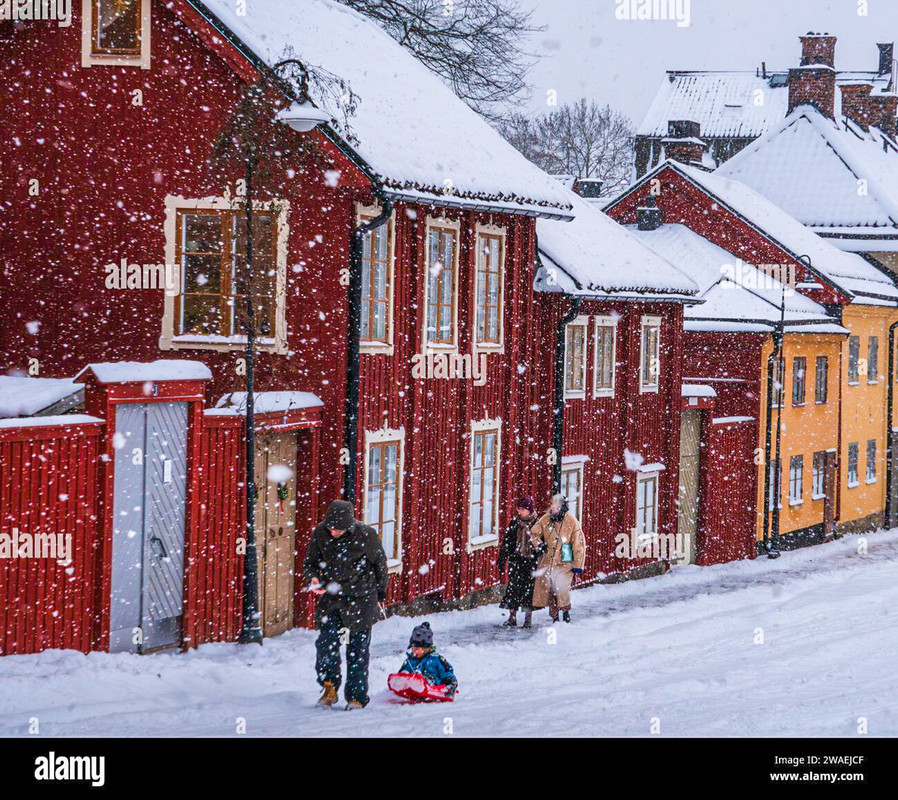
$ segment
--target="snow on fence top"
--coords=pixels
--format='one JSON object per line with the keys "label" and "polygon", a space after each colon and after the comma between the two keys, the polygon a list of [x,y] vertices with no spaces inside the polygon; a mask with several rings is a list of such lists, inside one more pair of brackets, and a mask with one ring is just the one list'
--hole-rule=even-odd
{"label": "snow on fence top", "polygon": [[13,417],[27,417],[38,413],[83,390],[83,384],[77,383],[72,379],[61,379],[13,376],[0,376],[0,418]]}
{"label": "snow on fence top", "polygon": [[[359,101],[356,113],[347,121],[356,140],[354,148],[393,193],[411,192],[414,199],[445,204],[495,201],[503,210],[567,215],[568,202],[562,186],[520,154],[421,63],[372,21],[333,0],[306,0],[290,3],[279,0],[252,0],[248,14],[238,17],[234,0],[205,0],[204,5],[255,55],[270,66],[287,57],[295,57],[312,69],[319,67],[346,80]],[[311,97],[318,104],[324,99]]]}
{"label": "snow on fence top", "polygon": [[[806,225],[818,229],[862,228],[868,234],[898,227],[898,153],[895,143],[873,126],[867,132],[846,118],[835,123],[810,106],[800,106],[787,118],[722,166],[715,174],[741,181],[767,197]],[[865,249],[878,249],[867,241]]]}
{"label": "snow on fence top", "polygon": [[[701,137],[706,138],[722,137],[754,138],[764,134],[775,124],[786,116],[788,104],[788,87],[780,81],[771,82],[775,76],[769,73],[767,79],[752,72],[700,72],[668,71],[643,121],[637,131],[637,136],[662,137],[668,136],[668,123],[672,120],[687,120],[700,123]],[[757,90],[763,91],[764,105],[758,105],[755,100]]]}
{"label": "snow on fence top", "polygon": [[566,281],[560,273],[538,276],[537,289],[544,291],[564,291],[569,294],[626,293],[693,296],[699,288],[688,276],[646,247],[629,232],[597,208],[572,192],[567,194],[576,216],[570,223],[541,219],[537,224],[540,254],[545,268],[562,270],[571,280]]}
{"label": "snow on fence top", "polygon": [[102,419],[92,416],[79,414],[61,415],[7,419],[0,419],[0,429],[9,429],[25,427],[40,427],[53,426],[72,427],[85,424],[104,423]]}
{"label": "snow on fence top", "polygon": [[850,295],[872,296],[898,302],[898,292],[891,280],[875,267],[856,254],[842,251],[828,242],[750,186],[725,176],[722,168],[712,174],[672,161],[666,161],[641,180],[651,179],[655,172],[666,166],[672,167],[709,193],[781,246],[795,258],[805,255],[809,257],[814,270]]}
{"label": "snow on fence top", "polygon": [[[269,391],[254,393],[254,413],[261,414],[279,412],[323,406],[322,400],[313,393],[301,391]],[[247,392],[234,392],[223,396],[217,403],[215,410],[222,411],[231,410],[235,413],[244,413],[246,408]]]}
{"label": "snow on fence top", "polygon": [[151,362],[112,362],[89,364],[77,374],[76,379],[91,370],[100,383],[155,382],[181,380],[207,380],[212,378],[211,370],[202,362],[180,359],[164,359]]}

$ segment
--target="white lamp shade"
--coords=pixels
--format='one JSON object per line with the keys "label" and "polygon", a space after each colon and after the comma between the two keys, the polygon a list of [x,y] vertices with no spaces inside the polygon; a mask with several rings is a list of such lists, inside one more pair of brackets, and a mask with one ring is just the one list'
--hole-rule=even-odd
{"label": "white lamp shade", "polygon": [[319,125],[330,120],[329,114],[308,103],[293,103],[289,108],[283,109],[275,116],[277,120],[287,125],[295,131],[303,133],[311,131]]}

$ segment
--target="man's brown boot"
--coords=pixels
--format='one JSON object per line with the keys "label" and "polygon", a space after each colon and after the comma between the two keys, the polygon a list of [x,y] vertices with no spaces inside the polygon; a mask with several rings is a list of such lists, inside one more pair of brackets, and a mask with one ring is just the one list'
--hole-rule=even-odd
{"label": "man's brown boot", "polygon": [[323,692],[317,703],[318,706],[323,707],[329,707],[334,705],[338,700],[338,694],[337,690],[332,682],[323,682]]}

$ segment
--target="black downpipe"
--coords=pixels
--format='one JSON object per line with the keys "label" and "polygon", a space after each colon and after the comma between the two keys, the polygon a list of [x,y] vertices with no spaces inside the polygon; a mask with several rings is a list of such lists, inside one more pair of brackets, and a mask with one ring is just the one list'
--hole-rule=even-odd
{"label": "black downpipe", "polygon": [[887,404],[887,442],[886,465],[886,501],[884,527],[888,529],[894,525],[895,508],[892,495],[893,487],[893,478],[895,434],[893,427],[894,390],[895,374],[895,345],[894,332],[898,326],[898,322],[893,322],[889,328],[889,354]]}
{"label": "black downpipe", "polygon": [[561,489],[564,412],[564,370],[566,335],[566,326],[576,318],[582,303],[582,297],[574,297],[570,311],[559,321],[556,333],[553,435],[553,448],[555,460],[553,467],[553,494],[560,493]]}
{"label": "black downpipe", "polygon": [[359,407],[361,308],[362,300],[362,260],[365,235],[389,220],[393,210],[393,204],[385,195],[382,189],[375,188],[372,195],[381,201],[381,213],[373,219],[362,223],[353,230],[350,253],[350,277],[348,297],[347,348],[347,377],[344,416],[344,451],[348,458],[343,475],[342,499],[354,503],[358,468],[358,429]]}

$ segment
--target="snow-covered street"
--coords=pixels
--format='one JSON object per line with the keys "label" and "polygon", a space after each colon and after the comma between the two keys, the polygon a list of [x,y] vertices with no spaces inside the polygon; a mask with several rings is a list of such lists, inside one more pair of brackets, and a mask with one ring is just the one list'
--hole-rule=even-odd
{"label": "snow-covered street", "polygon": [[[866,718],[870,736],[898,736],[898,627],[894,624],[898,597],[898,529],[783,554],[779,560],[760,559],[705,568],[680,567],[662,577],[616,585],[600,585],[573,593],[573,624],[557,626],[557,643],[552,644],[546,611],[537,614],[533,631],[501,629],[502,613],[497,606],[429,615],[439,650],[454,665],[461,691],[453,705],[406,707],[393,702],[385,677],[398,667],[414,620],[395,617],[377,625],[373,632],[370,707],[354,713],[315,709],[314,632],[296,629],[258,646],[206,645],[186,654],[166,653],[149,656],[54,651],[0,659],[0,736],[26,736],[31,718],[37,718],[42,736],[228,736],[244,717],[249,736],[445,736],[450,726],[454,736],[648,736],[655,717],[662,736],[856,736],[860,718]],[[861,538],[867,540],[867,555],[857,553]]]}

